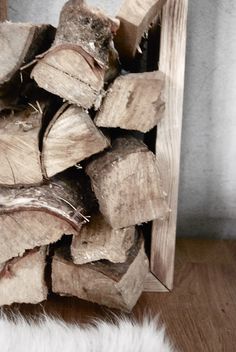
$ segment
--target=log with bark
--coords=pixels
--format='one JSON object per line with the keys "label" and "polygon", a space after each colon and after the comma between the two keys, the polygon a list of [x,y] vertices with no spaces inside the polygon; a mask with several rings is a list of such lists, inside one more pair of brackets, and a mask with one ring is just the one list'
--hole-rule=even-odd
{"label": "log with bark", "polygon": [[0,306],[5,305],[9,305],[13,303],[30,303],[35,304],[40,302],[46,300],[48,290],[44,279],[46,260],[46,247],[41,247],[26,252],[23,257],[13,258],[2,265],[0,269]]}
{"label": "log with bark", "polygon": [[34,101],[24,108],[15,108],[18,110],[2,111],[0,114],[0,161],[1,165],[0,172],[0,184],[9,186],[37,184],[41,183],[43,179],[40,156],[40,142],[39,137],[43,122],[44,119],[49,109],[49,101],[42,102]]}
{"label": "log with bark", "polygon": [[52,266],[52,288],[53,292],[63,295],[71,295],[83,299],[107,306],[107,307],[121,309],[119,310],[129,311],[133,308],[142,292],[145,278],[148,272],[148,260],[144,250],[143,238],[139,238],[135,245],[131,248],[127,261],[124,263],[116,264],[105,261],[101,261],[94,263],[81,265],[77,265],[72,262],[65,253],[58,251],[53,259]]}
{"label": "log with bark", "polygon": [[125,63],[129,63],[134,57],[139,48],[140,43],[143,35],[148,30],[150,25],[161,11],[162,8],[166,0],[146,0],[141,2],[137,0],[127,0],[122,2],[122,5],[118,13],[117,17],[120,21],[120,26],[115,37],[115,45],[119,53],[121,60]]}
{"label": "log with bark", "polygon": [[[22,78],[20,72],[20,68],[28,63],[36,57],[34,56],[41,53],[49,48],[54,38],[55,32],[55,28],[49,25],[36,25],[28,23],[17,23],[5,22],[0,24],[0,46],[1,50],[0,61],[0,108],[3,109],[11,100],[14,101],[13,97],[17,97],[18,88],[22,82]],[[1,103],[8,100],[8,103]]]}
{"label": "log with bark", "polygon": [[91,180],[92,187],[98,200],[100,210],[109,224],[114,228],[121,228],[149,221],[157,218],[161,219],[165,217],[169,211],[165,198],[166,196],[162,188],[162,183],[155,156],[146,146],[142,141],[132,137],[117,138],[113,144],[111,150],[104,152],[88,163],[86,171]]}
{"label": "log with bark", "polygon": [[164,89],[164,74],[158,71],[149,72],[130,74],[118,77],[111,86],[107,93],[100,110],[97,114],[95,121],[96,125],[100,127],[118,127],[130,130],[137,130],[145,133],[154,127],[163,116],[165,106]]}
{"label": "log with bark", "polygon": [[94,154],[100,152],[110,145],[108,140],[94,124],[88,113],[81,108],[74,105],[70,106],[66,103],[56,114],[48,126],[43,138],[42,161],[45,174],[46,177],[50,177],[72,166]]}
{"label": "log with bark", "polygon": [[34,68],[31,75],[35,79],[39,86],[61,97],[70,102],[85,108],[89,108],[94,105],[99,106],[103,91],[104,79],[109,63],[109,57],[110,53],[113,49],[112,42],[113,34],[118,28],[117,20],[113,20],[107,17],[97,10],[88,8],[85,4],[83,0],[70,0],[64,6],[61,12],[59,23],[54,43],[50,50],[44,56]]}
{"label": "log with bark", "polygon": [[69,235],[78,234],[83,223],[86,219],[82,193],[79,186],[75,180],[69,180],[65,179],[56,179],[45,185],[34,187],[14,189],[5,188],[1,188],[0,193],[0,264],[14,257],[20,256],[24,254],[25,250],[55,242],[61,238],[63,234]]}
{"label": "log with bark", "polygon": [[130,249],[133,245],[135,241],[135,226],[119,229],[114,229],[108,224],[100,213],[91,215],[91,221],[83,226],[79,234],[74,236],[73,237],[71,248],[71,255],[75,264],[83,264],[104,259],[114,263],[122,263],[126,261]]}

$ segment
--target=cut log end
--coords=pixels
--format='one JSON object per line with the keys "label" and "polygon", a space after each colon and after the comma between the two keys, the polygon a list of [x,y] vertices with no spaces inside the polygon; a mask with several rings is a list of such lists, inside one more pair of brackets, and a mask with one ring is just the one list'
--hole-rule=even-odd
{"label": "cut log end", "polygon": [[32,71],[31,75],[40,87],[52,93],[57,95],[73,104],[83,107],[87,109],[97,104],[104,90],[102,90],[104,81],[105,70],[101,68],[93,62],[92,66],[88,60],[88,54],[81,49],[74,48],[70,46],[63,46],[54,48],[39,61]]}
{"label": "cut log end", "polygon": [[[115,51],[112,44],[113,33],[116,22],[97,11],[88,8],[83,2],[68,1],[64,6],[61,12],[59,24],[56,34],[55,40],[51,49],[45,55],[35,67],[32,72],[32,77],[35,79],[39,86],[67,100],[72,103],[87,109],[93,106],[97,109],[99,107],[103,93],[104,80],[110,78],[114,73],[109,70],[109,59],[112,55],[114,61]],[[116,55],[116,62],[118,60]]]}
{"label": "cut log end", "polygon": [[44,274],[46,262],[46,247],[42,247],[42,248],[29,251],[21,258],[14,258],[3,265],[0,270],[0,306],[5,305],[9,305],[13,303],[27,303],[36,304],[45,300],[46,300],[48,291],[44,279]]}
{"label": "cut log end", "polygon": [[142,292],[144,281],[148,271],[148,260],[144,251],[143,240],[140,239],[132,249],[126,262],[122,264],[114,264],[107,262],[97,262],[92,264],[76,265],[59,253],[53,258],[52,269],[52,288],[53,292],[63,295],[71,295],[112,308],[128,311],[132,310]]}
{"label": "cut log end", "polygon": [[133,245],[135,241],[135,227],[133,226],[126,228],[116,230],[111,228],[111,226],[107,224],[103,216],[99,213],[92,216],[91,221],[83,226],[79,234],[73,237],[71,248],[72,259],[75,264],[83,264],[104,259],[114,263],[121,263],[126,261],[130,249]]}
{"label": "cut log end", "polygon": [[159,171],[157,165],[154,154],[140,141],[134,138],[118,138],[113,144],[112,149],[103,153],[87,165],[86,172],[90,177],[92,186],[99,203],[99,207],[107,222],[114,228],[122,228],[156,219],[162,219],[167,216],[169,210],[166,202]]}
{"label": "cut log end", "polygon": [[71,181],[71,183],[64,181],[53,180],[50,184],[36,187],[17,189],[1,189],[0,204],[0,226],[1,230],[0,237],[0,264],[14,257],[21,256],[25,250],[55,242],[61,238],[63,234],[72,235],[78,233],[85,218],[82,199],[80,190],[75,182]]}
{"label": "cut log end", "polygon": [[99,129],[97,129],[87,112],[76,106],[71,106],[61,110],[61,113],[57,113],[50,123],[45,133],[43,141],[42,160],[44,170],[46,177],[51,177],[57,173],[61,172],[66,169],[95,154],[107,148],[110,144],[108,140]]}
{"label": "cut log end", "polygon": [[137,130],[145,133],[154,127],[163,116],[165,107],[164,86],[165,81],[164,74],[158,71],[148,72],[143,73],[129,74],[120,77],[115,80],[104,99],[102,106],[95,119],[96,125],[100,127],[118,127],[129,130]]}
{"label": "cut log end", "polygon": [[37,104],[32,105],[19,112],[2,112],[0,116],[0,161],[1,165],[0,174],[0,185],[14,186],[24,184],[39,184],[43,179],[40,157],[39,144],[39,135],[42,123],[42,117],[43,119],[42,111],[37,110]]}
{"label": "cut log end", "polygon": [[0,87],[11,81],[21,66],[25,65],[33,59],[38,54],[48,49],[54,37],[55,29],[49,25],[35,25],[28,23],[17,23],[5,22],[0,24],[0,45],[1,49],[0,66]]}
{"label": "cut log end", "polygon": [[117,16],[120,22],[120,26],[115,37],[115,44],[118,51],[121,59],[123,63],[130,63],[135,56],[143,35],[148,29],[150,25],[158,15],[166,1],[167,0],[147,0],[141,3],[140,1],[136,0],[132,0],[130,1],[123,1],[122,5]]}

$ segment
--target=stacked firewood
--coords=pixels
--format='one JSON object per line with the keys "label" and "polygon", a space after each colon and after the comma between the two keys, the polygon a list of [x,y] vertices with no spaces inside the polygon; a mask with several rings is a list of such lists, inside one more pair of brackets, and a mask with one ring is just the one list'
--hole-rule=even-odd
{"label": "stacked firewood", "polygon": [[[59,295],[70,295],[118,309],[131,310],[140,296],[149,266],[145,252],[143,235],[137,225],[156,219],[163,219],[169,211],[165,198],[157,162],[155,156],[143,142],[143,135],[154,127],[162,117],[165,108],[163,74],[158,71],[139,73],[132,73],[122,70],[122,65],[132,61],[142,35],[148,28],[163,1],[152,1],[148,8],[131,8],[140,19],[127,27],[127,15],[132,17],[129,11],[122,10],[118,20],[110,18],[98,10],[90,8],[82,1],[70,0],[63,6],[57,30],[48,25],[19,24],[7,22],[0,24],[0,164],[0,306],[17,302],[36,303],[46,299],[49,287]],[[51,273],[51,283],[46,283],[45,270]],[[114,45],[114,38],[117,45],[122,62]]]}

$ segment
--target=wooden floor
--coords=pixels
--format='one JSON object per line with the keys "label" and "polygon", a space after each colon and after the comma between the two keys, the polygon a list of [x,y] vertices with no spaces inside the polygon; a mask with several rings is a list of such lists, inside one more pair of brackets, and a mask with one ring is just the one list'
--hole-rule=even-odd
{"label": "wooden floor", "polygon": [[[159,313],[161,320],[165,323],[168,332],[179,351],[190,352],[236,352],[236,241],[185,240],[179,239],[177,245],[175,279],[175,287],[172,293],[144,293],[136,306],[132,315],[140,319],[146,313],[154,316]],[[44,312],[59,316],[68,321],[88,322],[95,317],[112,318],[112,314],[106,309],[77,299],[52,297],[48,301],[40,305],[35,306],[25,305],[17,306],[13,308],[19,310],[24,314],[36,314]]]}

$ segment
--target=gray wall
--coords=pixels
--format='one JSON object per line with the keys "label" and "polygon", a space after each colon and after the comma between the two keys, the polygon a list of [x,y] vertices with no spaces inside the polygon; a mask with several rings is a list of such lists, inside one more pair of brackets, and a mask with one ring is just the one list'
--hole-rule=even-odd
{"label": "gray wall", "polygon": [[[181,167],[178,225],[178,234],[183,236],[236,237],[236,169],[235,165],[236,155],[236,20],[236,0],[190,0],[189,6],[185,93]],[[40,1],[18,0],[9,0],[10,9],[9,14],[10,20],[17,21],[50,22],[56,25],[58,20],[58,15],[64,0],[44,0]],[[115,14],[121,0],[89,0],[90,3],[100,5],[111,14]]]}

